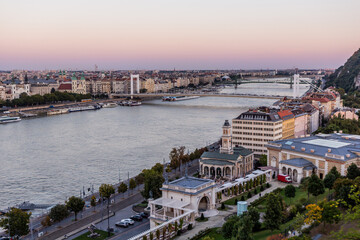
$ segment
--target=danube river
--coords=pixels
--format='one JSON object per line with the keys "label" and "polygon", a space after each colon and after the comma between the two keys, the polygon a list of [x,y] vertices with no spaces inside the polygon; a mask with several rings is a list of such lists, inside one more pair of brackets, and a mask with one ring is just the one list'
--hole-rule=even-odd
{"label": "danube river", "polygon": [[[156,100],[145,102],[141,107],[119,107],[26,120],[16,123],[0,125],[0,210],[24,201],[30,201],[36,203],[60,203],[72,195],[78,196],[83,187],[88,188],[93,183],[96,191],[101,183],[115,183],[119,181],[119,172],[122,179],[127,178],[128,172],[132,176],[164,159],[168,161],[168,155],[172,147],[184,145],[191,150],[202,147],[219,139],[222,125],[225,119],[230,120],[249,108],[264,105],[271,105],[275,100],[263,99],[203,97],[198,99],[179,102],[163,102]],[[246,84],[243,91],[256,94],[264,91],[268,94],[278,94],[279,90],[288,95],[292,95],[288,85],[274,84]],[[242,85],[235,91],[242,91]]]}

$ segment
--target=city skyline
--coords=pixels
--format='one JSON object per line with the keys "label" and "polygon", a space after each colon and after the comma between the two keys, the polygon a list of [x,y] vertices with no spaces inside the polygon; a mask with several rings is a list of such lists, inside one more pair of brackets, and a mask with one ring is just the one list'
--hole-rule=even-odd
{"label": "city skyline", "polygon": [[360,6],[360,2],[354,0],[338,1],[281,0],[271,1],[228,1],[224,2],[210,1],[186,1],[172,2],[160,0],[152,1],[82,1],[23,1],[1,1],[0,6],[0,30],[2,34],[0,49],[0,70],[24,69],[31,70],[56,69],[93,70],[96,63],[101,70],[132,69],[136,70],[151,69],[177,69],[181,70],[200,69],[283,69],[296,67],[301,68],[338,68],[359,48],[360,34],[356,29],[360,19],[357,10]]}

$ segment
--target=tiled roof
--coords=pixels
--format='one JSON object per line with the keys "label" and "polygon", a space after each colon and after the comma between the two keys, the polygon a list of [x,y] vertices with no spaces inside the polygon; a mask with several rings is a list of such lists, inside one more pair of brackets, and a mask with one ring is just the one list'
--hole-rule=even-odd
{"label": "tiled roof", "polygon": [[201,159],[200,162],[203,163],[211,165],[221,165],[219,166],[228,165],[236,165],[234,164],[236,163],[225,160],[208,159],[207,159]]}
{"label": "tiled roof", "polygon": [[236,161],[239,158],[240,154],[228,154],[216,152],[205,152],[201,155],[201,159],[207,158],[209,159],[226,160]]}
{"label": "tiled roof", "polygon": [[284,160],[280,161],[280,163],[293,166],[298,167],[315,167],[313,168],[317,167],[311,162],[305,159],[301,158],[296,158],[292,159]]}
{"label": "tiled roof", "polygon": [[169,185],[177,186],[187,188],[196,188],[200,186],[214,181],[209,179],[204,179],[192,177],[182,177],[182,178],[175,180],[169,183]]}
{"label": "tiled roof", "polygon": [[60,90],[72,90],[72,85],[70,84],[60,84],[59,88],[57,89]]}

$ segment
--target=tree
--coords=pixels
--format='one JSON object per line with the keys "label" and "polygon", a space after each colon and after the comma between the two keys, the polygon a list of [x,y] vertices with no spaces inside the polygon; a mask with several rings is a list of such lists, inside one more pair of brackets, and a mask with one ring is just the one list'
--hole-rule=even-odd
{"label": "tree", "polygon": [[296,188],[292,185],[287,185],[284,190],[285,194],[286,197],[290,198],[290,205],[291,203],[291,198],[294,198],[296,194]]}
{"label": "tree", "polygon": [[247,215],[249,216],[252,222],[254,232],[255,231],[256,231],[260,230],[261,226],[260,219],[260,215],[259,211],[255,208],[254,207],[250,207],[249,209],[248,207],[248,210],[246,214]]}
{"label": "tree", "polygon": [[317,196],[324,193],[325,191],[324,183],[323,182],[316,174],[312,174],[312,175],[309,180],[308,187],[308,192],[317,198]]}
{"label": "tree", "polygon": [[156,232],[156,236],[157,240],[161,239],[160,238],[160,229],[157,229]]}
{"label": "tree", "polygon": [[96,201],[96,197],[94,195],[91,197],[91,201],[90,204],[93,208],[94,206],[94,211],[95,213]]}
{"label": "tree", "polygon": [[150,196],[150,192],[151,190],[154,199],[161,197],[161,193],[162,195],[160,188],[161,188],[164,181],[164,179],[161,173],[159,173],[152,169],[145,169],[144,171],[143,169],[144,177],[144,190],[141,192],[144,198],[148,199]]}
{"label": "tree", "polygon": [[240,218],[239,217],[235,215],[228,218],[227,220],[223,225],[221,230],[223,234],[223,235],[226,239],[230,239],[233,235],[235,228],[235,224],[238,222]]}
{"label": "tree", "polygon": [[237,240],[253,240],[252,234],[253,224],[253,223],[250,216],[248,215],[244,215],[238,222],[236,225],[237,232],[235,238]]}
{"label": "tree", "polygon": [[271,193],[267,196],[266,203],[266,211],[264,217],[264,223],[266,228],[271,230],[272,231],[279,228],[281,224],[282,220],[282,206],[280,205],[280,201],[279,196],[273,193]]}
{"label": "tree", "polygon": [[267,166],[267,155],[263,154],[259,157],[261,158],[259,160],[260,166]]}
{"label": "tree", "polygon": [[129,187],[131,191],[132,190],[136,187],[136,183],[134,179],[130,179],[129,183]]}
{"label": "tree", "polygon": [[55,222],[59,222],[65,218],[68,217],[69,213],[67,208],[66,206],[62,204],[58,204],[50,210],[49,217]]}
{"label": "tree", "polygon": [[107,199],[107,203],[108,217],[108,236],[110,236],[109,216],[109,209],[110,199],[111,195],[115,193],[115,190],[113,186],[109,184],[102,184],[99,188],[99,192],[101,197],[103,197]]}
{"label": "tree", "polygon": [[329,189],[329,192],[331,188],[332,190],[335,180],[336,182],[336,176],[332,173],[330,172],[325,176],[324,181],[324,186]]}
{"label": "tree", "polygon": [[308,188],[310,177],[304,177],[306,178],[302,178],[300,182],[300,188],[305,191],[307,191],[307,201],[309,201],[309,193]]}
{"label": "tree", "polygon": [[305,218],[304,215],[299,212],[298,212],[295,217],[293,221],[292,227],[293,227],[295,231],[301,232],[302,228],[303,227]]}
{"label": "tree", "polygon": [[347,178],[338,178],[334,183],[333,187],[335,194],[336,199],[341,199],[345,201],[347,205],[353,205],[353,200],[349,198],[349,193],[350,195],[351,188],[355,181]]}
{"label": "tree", "polygon": [[347,178],[351,179],[355,179],[356,177],[360,176],[360,171],[356,164],[354,163],[352,163],[347,169]]}
{"label": "tree", "polygon": [[126,184],[123,182],[118,186],[118,193],[125,193],[126,192],[128,188]]}
{"label": "tree", "polygon": [[334,166],[330,171],[329,173],[335,174],[334,175],[336,178],[337,179],[341,177],[341,174],[338,172],[336,167]]}
{"label": "tree", "polygon": [[29,232],[29,224],[31,213],[28,213],[21,210],[17,208],[12,208],[10,211],[5,214],[6,218],[2,218],[0,221],[0,227],[1,227],[7,230],[7,231],[11,237],[16,236],[20,236],[27,235]]}
{"label": "tree", "polygon": [[324,228],[326,223],[330,224],[337,223],[340,221],[341,217],[340,218],[341,213],[338,207],[338,202],[334,201],[331,201],[323,203],[322,208],[323,208],[322,215],[322,221],[324,224]]}
{"label": "tree", "polygon": [[69,198],[67,202],[66,200],[66,206],[70,212],[71,211],[74,212],[75,216],[75,221],[77,221],[77,213],[80,212],[83,208],[85,204],[84,200],[78,197],[73,196]]}
{"label": "tree", "polygon": [[306,206],[307,214],[306,212],[306,217],[304,221],[306,224],[319,223],[321,222],[322,214],[323,209],[319,206],[316,204],[310,204]]}

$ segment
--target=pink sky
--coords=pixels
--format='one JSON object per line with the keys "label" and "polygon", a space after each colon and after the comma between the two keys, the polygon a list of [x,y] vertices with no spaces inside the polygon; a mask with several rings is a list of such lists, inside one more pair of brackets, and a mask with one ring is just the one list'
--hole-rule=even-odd
{"label": "pink sky", "polygon": [[87,0],[35,0],[31,1],[21,0],[14,1],[5,0],[0,2],[0,70],[15,69],[93,69],[95,63],[102,69],[229,69],[290,68],[294,67],[305,68],[335,68],[344,63],[349,56],[360,47],[360,33],[358,29],[360,21],[360,0],[252,0],[236,0],[218,1],[184,0],[180,1],[164,0],[147,1],[143,0],[107,0],[103,1]]}

